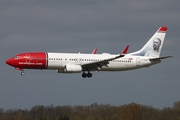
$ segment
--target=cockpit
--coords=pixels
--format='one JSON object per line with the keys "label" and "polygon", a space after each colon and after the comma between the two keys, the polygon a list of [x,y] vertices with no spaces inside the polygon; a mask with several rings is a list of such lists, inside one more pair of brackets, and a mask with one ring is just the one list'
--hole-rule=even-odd
{"label": "cockpit", "polygon": [[17,60],[18,58],[19,60],[20,56],[14,56],[13,58]]}

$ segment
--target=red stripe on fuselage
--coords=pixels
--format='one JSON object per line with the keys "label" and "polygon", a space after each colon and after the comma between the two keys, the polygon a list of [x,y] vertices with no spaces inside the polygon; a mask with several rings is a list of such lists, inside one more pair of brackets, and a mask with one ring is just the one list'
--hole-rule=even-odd
{"label": "red stripe on fuselage", "polygon": [[30,52],[26,53],[23,53],[15,55],[16,56],[6,61],[7,63],[8,61],[9,65],[19,68],[26,69],[46,69],[47,67],[47,56],[46,52]]}

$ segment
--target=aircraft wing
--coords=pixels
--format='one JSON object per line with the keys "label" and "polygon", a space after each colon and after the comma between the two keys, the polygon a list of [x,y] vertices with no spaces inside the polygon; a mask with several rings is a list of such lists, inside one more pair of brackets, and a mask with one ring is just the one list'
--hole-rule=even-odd
{"label": "aircraft wing", "polygon": [[90,70],[88,71],[95,70],[99,70],[104,66],[108,67],[109,61],[111,61],[125,56],[125,55],[128,50],[129,46],[125,46],[127,47],[123,50],[122,54],[120,54],[114,57],[106,59],[99,61],[89,63],[83,64],[81,64],[81,65],[84,71],[85,70]]}
{"label": "aircraft wing", "polygon": [[109,61],[117,59],[126,56],[121,54],[119,55],[118,55],[115,57],[106,59],[99,61],[89,63],[83,64],[81,64],[81,65],[84,71],[85,70],[89,70],[90,71],[95,70],[99,70],[104,66],[108,67]]}

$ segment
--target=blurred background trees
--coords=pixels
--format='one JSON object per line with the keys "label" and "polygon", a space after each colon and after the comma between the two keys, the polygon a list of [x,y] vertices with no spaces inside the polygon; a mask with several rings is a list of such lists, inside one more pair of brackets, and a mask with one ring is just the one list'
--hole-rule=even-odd
{"label": "blurred background trees", "polygon": [[19,109],[13,109],[5,110],[1,108],[0,111],[0,120],[180,120],[180,101],[176,102],[175,102],[173,107],[171,108],[163,108],[162,110],[154,108],[150,106],[141,105],[136,103],[132,103],[120,106],[115,106],[107,104],[99,104],[95,103],[87,106],[80,106],[82,105],[74,106],[69,106],[71,105],[63,106],[55,106],[51,105],[49,106],[37,105],[33,107],[29,110],[27,109],[23,110]]}

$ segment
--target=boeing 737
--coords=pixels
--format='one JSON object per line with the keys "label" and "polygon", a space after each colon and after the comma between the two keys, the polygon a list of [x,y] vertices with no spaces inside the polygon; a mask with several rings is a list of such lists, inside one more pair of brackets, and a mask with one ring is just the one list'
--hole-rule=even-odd
{"label": "boeing 737", "polygon": [[127,54],[127,53],[129,46],[126,47],[121,54],[110,54],[108,53],[96,54],[97,49],[92,52],[92,54],[72,53],[63,53],[41,52],[28,52],[15,55],[14,57],[7,60],[6,61],[7,64],[13,67],[17,70],[22,70],[21,75],[24,75],[24,69],[38,69],[42,70],[45,69],[52,70],[56,70],[58,74],[59,73],[81,73],[82,71],[82,77],[85,78],[87,77],[91,79],[92,75],[91,71],[123,71],[137,69],[150,66],[161,62],[161,60],[167,58],[171,57],[173,56],[168,56],[160,57],[161,50],[164,42],[165,36],[167,31],[167,27],[163,26],[164,27],[160,27],[157,31],[142,48],[138,51],[130,53]]}

